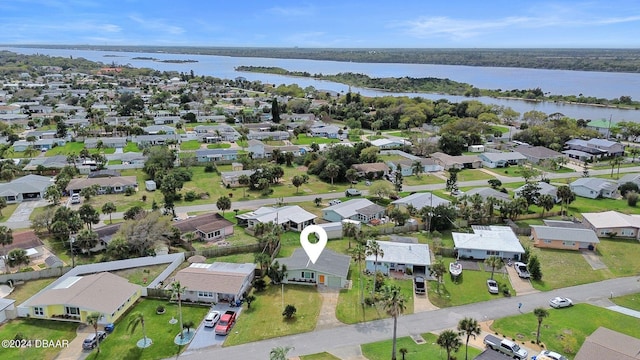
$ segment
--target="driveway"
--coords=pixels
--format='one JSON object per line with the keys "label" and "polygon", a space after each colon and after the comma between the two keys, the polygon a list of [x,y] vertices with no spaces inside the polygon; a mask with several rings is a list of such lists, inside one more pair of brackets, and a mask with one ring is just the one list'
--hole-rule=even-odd
{"label": "driveway", "polygon": [[505,266],[509,275],[510,280],[511,284],[515,291],[517,296],[529,294],[538,292],[540,292],[533,287],[529,279],[524,279],[519,277],[514,267],[512,266]]}
{"label": "driveway", "polygon": [[581,250],[581,253],[583,257],[592,268],[593,270],[597,270],[606,269],[607,265],[603,263],[601,259],[597,254],[596,252],[592,251],[585,250]]}
{"label": "driveway", "polygon": [[315,330],[318,330],[332,328],[343,325],[336,317],[336,308],[338,300],[339,293],[339,289],[334,289],[322,286],[318,287],[318,291],[322,298],[322,303],[317,323]]}
{"label": "driveway", "polygon": [[25,201],[19,204],[16,209],[7,221],[8,222],[25,222],[29,221],[29,218],[31,214],[36,207],[40,207],[48,205],[46,200],[38,200],[36,201]]}
{"label": "driveway", "polygon": [[[215,335],[214,328],[209,328],[204,326],[204,317],[203,317],[194,337],[191,341],[186,351],[191,351],[204,348],[216,346],[221,346],[225,340],[226,336]],[[236,322],[242,309],[241,307],[232,308],[225,304],[218,304],[211,307],[211,310],[219,311],[222,314],[229,310],[236,311]]]}
{"label": "driveway", "polygon": [[88,355],[92,353],[92,351],[87,351],[83,350],[82,345],[85,338],[90,334],[94,333],[93,327],[84,324],[80,324],[77,330],[77,336],[73,340],[69,342],[69,346],[62,349],[56,358],[56,360],[82,360],[88,357]]}

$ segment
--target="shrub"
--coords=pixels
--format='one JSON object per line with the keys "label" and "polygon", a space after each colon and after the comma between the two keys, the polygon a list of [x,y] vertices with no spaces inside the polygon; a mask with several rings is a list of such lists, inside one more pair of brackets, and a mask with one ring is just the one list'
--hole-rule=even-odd
{"label": "shrub", "polygon": [[290,319],[294,316],[297,311],[296,307],[294,305],[290,304],[287,304],[282,314],[285,318]]}
{"label": "shrub", "polygon": [[195,191],[191,190],[184,195],[184,200],[190,202],[195,200],[199,197],[198,196]]}
{"label": "shrub", "polygon": [[263,292],[266,287],[266,282],[263,278],[259,278],[255,280],[254,281],[253,286],[256,292]]}
{"label": "shrub", "polygon": [[132,187],[127,187],[125,191],[125,195],[127,196],[131,196],[131,195],[135,194],[135,189]]}
{"label": "shrub", "polygon": [[626,194],[626,196],[627,202],[629,206],[634,207],[636,206],[638,201],[639,197],[638,193],[634,191],[631,191]]}
{"label": "shrub", "polygon": [[204,172],[208,173],[215,172],[216,172],[216,167],[212,164],[207,164],[204,169]]}

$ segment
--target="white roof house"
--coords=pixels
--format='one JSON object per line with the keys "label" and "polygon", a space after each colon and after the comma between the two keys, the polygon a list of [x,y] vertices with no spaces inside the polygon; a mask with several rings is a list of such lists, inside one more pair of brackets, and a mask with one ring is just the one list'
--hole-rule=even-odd
{"label": "white roof house", "polygon": [[396,207],[412,205],[415,209],[420,209],[427,206],[435,207],[442,204],[445,205],[449,205],[450,201],[441,198],[428,192],[424,193],[416,193],[399,199],[392,202]]}
{"label": "white roof house", "polygon": [[599,236],[610,236],[615,233],[616,236],[632,238],[638,238],[640,231],[640,215],[631,215],[625,214],[615,211],[605,211],[607,212],[591,213],[582,213],[584,224],[593,230]]}
{"label": "white roof house", "polygon": [[241,214],[236,216],[239,222],[239,225],[245,225],[250,229],[254,228],[257,223],[267,223],[272,222],[292,230],[301,231],[307,226],[313,224],[317,216],[305,210],[299,206],[294,205],[292,206],[286,206],[278,208],[266,207],[261,207],[252,212]]}
{"label": "white roof house", "polygon": [[323,219],[335,222],[347,219],[357,220],[365,223],[375,218],[378,219],[384,216],[385,208],[374,203],[367,199],[353,199],[336,205],[330,206],[322,210],[323,212]]}
{"label": "white roof house", "polygon": [[[385,241],[375,241],[379,244],[384,256],[378,256],[377,261],[377,270],[387,275],[391,271],[403,271],[409,268],[413,271],[417,270],[423,274],[431,264],[431,258],[429,248],[427,244],[404,243]],[[374,262],[376,261],[376,256],[370,255],[365,258],[366,269],[372,272],[375,270]]]}
{"label": "white roof house", "polygon": [[594,199],[599,197],[612,198],[616,198],[618,194],[617,190],[618,185],[614,182],[599,178],[579,178],[570,184],[570,189],[578,196],[580,196]]}
{"label": "white roof house", "polygon": [[454,247],[457,252],[459,258],[485,259],[490,256],[498,256],[502,258],[519,259],[521,255],[525,252],[519,240],[510,227],[504,226],[476,226],[472,226],[473,233],[459,233],[453,232]]}

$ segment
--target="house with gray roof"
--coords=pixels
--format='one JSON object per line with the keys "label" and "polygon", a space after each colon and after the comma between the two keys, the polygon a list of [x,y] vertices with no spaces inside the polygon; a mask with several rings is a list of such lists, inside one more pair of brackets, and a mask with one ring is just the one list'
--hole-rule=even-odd
{"label": "house with gray roof", "polygon": [[445,169],[440,165],[433,159],[429,158],[424,158],[416,157],[413,159],[406,157],[406,158],[391,160],[387,161],[387,165],[391,170],[391,172],[396,172],[400,167],[403,177],[415,175],[413,166],[416,161],[420,163],[422,168],[422,173],[438,172]]}
{"label": "house with gray roof", "polygon": [[253,230],[258,223],[267,223],[271,222],[280,225],[286,230],[301,231],[306,227],[315,223],[317,216],[296,205],[286,206],[277,208],[271,207],[261,207],[251,212],[241,214],[236,216],[238,226],[243,226]]}
{"label": "house with gray roof", "polygon": [[195,151],[197,161],[201,163],[213,162],[218,161],[232,161],[238,159],[238,150],[234,149],[201,149]]}
{"label": "house with gray roof", "polygon": [[83,189],[96,185],[99,187],[98,193],[101,194],[120,193],[124,192],[129,188],[136,189],[138,185],[136,176],[121,176],[117,177],[82,178],[75,178],[71,180],[65,189],[69,194],[78,193]]}
{"label": "house with gray roof", "polygon": [[165,134],[171,135],[176,134],[176,129],[177,128],[166,125],[153,125],[145,127],[143,129],[145,133],[150,135]]}
{"label": "house with gray roof", "polygon": [[250,131],[247,135],[247,139],[252,140],[269,140],[267,139],[276,140],[286,140],[290,138],[289,132],[285,131]]}
{"label": "house with gray roof", "polygon": [[578,196],[594,199],[601,197],[604,198],[611,198],[615,199],[619,196],[617,183],[599,178],[590,178],[580,178],[571,183],[570,184],[570,189]]}
{"label": "house with gray roof", "polygon": [[485,201],[491,197],[496,199],[510,202],[512,200],[509,194],[499,191],[489,187],[481,187],[477,188],[474,188],[467,191],[466,194],[468,198],[472,197],[473,195],[477,194]]}
{"label": "house with gray roof", "polygon": [[124,137],[102,137],[98,138],[85,138],[84,143],[85,147],[90,149],[97,148],[98,142],[102,142],[102,146],[105,148],[124,148],[127,143],[127,139]]}
{"label": "house with gray roof", "polygon": [[208,302],[212,303],[225,302],[234,302],[240,300],[243,296],[250,288],[254,278],[255,270],[255,264],[251,263],[244,263],[240,264],[236,263],[215,262],[211,264],[201,263],[193,263],[188,267],[177,272],[175,276],[175,281],[179,281],[181,285],[186,287],[183,299],[194,302]]}
{"label": "house with gray roof", "polygon": [[[430,274],[431,257],[428,244],[405,243],[386,241],[376,241],[380,248],[383,252],[385,256],[378,256],[377,258],[373,255],[368,255],[365,260],[365,269],[373,273],[376,270],[388,275],[392,272],[398,272],[402,273],[409,272],[415,274]],[[377,260],[377,265],[374,264]]]}
{"label": "house with gray roof", "polygon": [[175,134],[171,135],[167,134],[160,134],[156,135],[140,135],[132,137],[132,142],[136,143],[138,147],[150,146],[159,145],[164,145],[170,142],[174,142],[178,144],[181,143],[181,138],[179,134]]}
{"label": "house with gray roof", "polygon": [[630,182],[635,184],[639,186],[640,188],[640,174],[636,173],[628,173],[630,174],[626,174],[619,179],[618,182],[618,186],[620,186],[626,183]]}
{"label": "house with gray roof", "polygon": [[558,227],[535,225],[531,225],[531,235],[535,247],[544,248],[548,248],[566,250],[595,250],[599,240],[596,234],[592,229],[582,228]]}
{"label": "house with gray roof", "polygon": [[313,137],[323,137],[333,139],[345,139],[348,135],[347,131],[343,131],[339,126],[331,125],[320,122],[321,123],[316,123],[310,127],[309,132]]}
{"label": "house with gray roof", "polygon": [[7,320],[11,319],[15,317],[15,300],[6,298],[0,298],[0,324],[4,323]]}
{"label": "house with gray roof", "polygon": [[340,222],[346,219],[354,220],[367,223],[374,219],[380,219],[384,217],[385,212],[385,208],[370,201],[370,200],[363,198],[358,199],[353,199],[322,209],[323,219],[332,222]]}
{"label": "house with gray roof", "polygon": [[288,284],[316,285],[334,288],[345,288],[348,284],[347,278],[351,259],[350,256],[339,254],[329,249],[325,248],[315,263],[311,262],[303,249],[297,247],[289,258],[278,258],[273,261],[287,267],[287,271],[283,283]]}
{"label": "house with gray roof", "polygon": [[394,201],[390,203],[394,205],[398,208],[406,207],[410,205],[419,210],[427,206],[431,207],[435,207],[441,205],[448,205],[452,203],[445,199],[443,199],[429,192],[424,193],[416,193]]}
{"label": "house with gray roof", "polygon": [[516,147],[515,146],[514,151],[518,152],[526,157],[529,162],[536,164],[546,160],[557,160],[566,156],[563,154],[543,146],[520,145]]}
{"label": "house with gray roof", "polygon": [[31,159],[27,165],[23,169],[26,171],[37,171],[39,166],[42,166],[46,169],[61,169],[69,165],[66,156],[62,155],[57,155],[49,157],[38,157]]}
{"label": "house with gray roof", "polygon": [[38,175],[31,174],[20,178],[15,179],[8,183],[0,183],[0,197],[4,198],[8,204],[19,203],[28,200],[36,200],[43,199],[46,191],[48,187],[54,184],[54,183],[52,178]]}
{"label": "house with gray roof", "polygon": [[590,335],[586,338],[573,360],[613,359],[618,360],[636,360],[640,359],[640,339],[603,327],[599,327]]}
{"label": "house with gray roof", "polygon": [[495,168],[505,167],[510,166],[515,166],[524,164],[528,160],[525,156],[518,152],[487,152],[477,155],[482,161],[484,167]]}
{"label": "house with gray roof", "polygon": [[476,155],[468,155],[452,156],[445,153],[440,152],[436,152],[431,154],[431,158],[433,158],[435,162],[442,166],[446,170],[452,168],[463,169],[467,168],[471,169],[480,168],[482,165],[482,160]]}
{"label": "house with gray roof", "polygon": [[[557,187],[546,182],[542,181],[541,181],[537,183],[537,184],[540,189],[539,191],[540,195],[549,195],[553,197],[555,203],[559,203],[561,201],[560,200],[557,195]],[[526,185],[524,185],[514,190],[514,198],[515,198],[519,197],[521,192],[524,190]]]}
{"label": "house with gray roof", "polygon": [[240,177],[244,175],[249,176],[255,173],[255,170],[240,170],[236,171],[221,172],[221,178],[223,185],[231,188],[243,186],[239,181]]}
{"label": "house with gray roof", "polygon": [[507,226],[484,226],[472,225],[473,233],[461,233],[453,232],[454,249],[459,259],[470,259],[483,260],[491,256],[497,256],[504,259],[520,260],[525,251],[517,237],[511,228]]}
{"label": "house with gray roof", "polygon": [[625,145],[619,142],[596,138],[589,139],[591,140],[571,139],[565,143],[565,147],[569,150],[577,150],[585,152],[601,157],[603,156],[607,157],[624,156]]}
{"label": "house with gray roof", "polygon": [[399,139],[395,139],[381,138],[383,139],[378,139],[371,141],[371,145],[377,147],[381,149],[391,149],[400,148],[406,145],[408,146],[413,145],[408,141],[403,139],[397,138]]}

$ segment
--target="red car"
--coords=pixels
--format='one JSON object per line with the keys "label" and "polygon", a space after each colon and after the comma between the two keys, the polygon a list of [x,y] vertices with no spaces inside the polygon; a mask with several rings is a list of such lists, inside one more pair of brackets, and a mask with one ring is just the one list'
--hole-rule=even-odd
{"label": "red car", "polygon": [[232,311],[226,311],[220,318],[220,319],[215,327],[215,334],[220,335],[227,335],[230,331],[232,327],[235,322],[236,316],[236,312]]}

